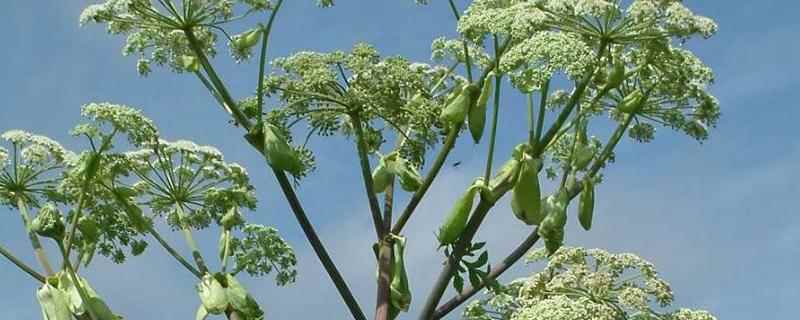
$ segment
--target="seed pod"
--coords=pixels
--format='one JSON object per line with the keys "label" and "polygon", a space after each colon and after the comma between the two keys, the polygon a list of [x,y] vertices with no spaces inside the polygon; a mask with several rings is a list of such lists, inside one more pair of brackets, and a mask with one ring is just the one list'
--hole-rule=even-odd
{"label": "seed pod", "polygon": [[529,225],[536,225],[540,223],[544,217],[544,215],[541,209],[540,188],[538,177],[538,168],[541,160],[532,158],[525,154],[520,171],[519,176],[512,191],[512,198],[511,203],[512,211],[518,219]]}
{"label": "seed pod", "polygon": [[617,107],[619,111],[630,114],[636,113],[643,106],[645,101],[645,97],[641,91],[637,89],[625,96],[622,102]]}
{"label": "seed pod", "polygon": [[475,84],[470,84],[460,91],[459,95],[443,109],[439,119],[443,124],[456,125],[463,123],[470,108],[473,103],[475,94],[480,90]]}
{"label": "seed pod", "polygon": [[53,286],[47,280],[44,285],[39,289],[37,291],[37,299],[39,302],[41,307],[44,320],[72,320],[72,313],[70,312],[68,298],[65,292],[62,291]]}
{"label": "seed pod", "polygon": [[564,227],[566,224],[566,210],[569,198],[566,193],[562,191],[555,195],[551,195],[546,198],[544,207],[547,213],[546,217],[542,221],[537,232],[544,240],[549,254],[553,253],[560,247],[563,242],[564,234]]}
{"label": "seed pod", "polygon": [[264,153],[270,165],[275,169],[289,172],[294,175],[300,175],[303,170],[303,165],[297,153],[286,141],[283,137],[281,137],[277,127],[268,123],[263,124]]}
{"label": "seed pod", "polygon": [[51,238],[57,240],[63,239],[65,232],[65,227],[60,210],[51,204],[47,204],[39,210],[38,214],[31,223],[31,230],[40,236]]}
{"label": "seed pod", "polygon": [[385,192],[387,188],[388,188],[392,181],[393,174],[387,167],[387,166],[382,159],[378,165],[373,171],[372,175],[373,185],[373,192],[377,194]]}
{"label": "seed pod", "polygon": [[[394,314],[395,317],[400,311],[407,312],[412,300],[412,295],[409,287],[407,274],[404,264],[404,252],[406,241],[406,237],[396,237],[393,246],[393,268],[392,281],[390,285],[390,304],[391,302],[390,314]],[[394,317],[390,317],[392,320]]]}
{"label": "seed pod", "polygon": [[199,71],[200,65],[199,61],[196,56],[186,55],[182,55],[179,60],[181,67],[187,71],[191,72],[195,72]]}
{"label": "seed pod", "polygon": [[228,305],[228,301],[225,288],[222,285],[215,277],[210,274],[205,274],[200,282],[197,286],[197,291],[201,301],[205,309],[210,314],[218,315],[224,313]]}
{"label": "seed pod", "polygon": [[457,201],[443,224],[440,228],[437,237],[442,246],[455,243],[461,235],[466,227],[470,213],[471,213],[475,194],[477,188],[470,186],[462,197]]}
{"label": "seed pod", "polygon": [[578,215],[579,221],[582,227],[587,231],[591,229],[592,223],[594,204],[594,184],[591,179],[585,178],[583,182],[583,188],[580,197],[578,207]]}
{"label": "seed pod", "polygon": [[250,48],[257,44],[259,41],[261,33],[261,28],[248,31],[235,37],[234,38],[234,46],[241,50],[245,50]]}
{"label": "seed pod", "polygon": [[495,176],[490,182],[489,188],[493,190],[502,184],[507,183],[512,185],[515,184],[519,174],[518,174],[521,167],[521,163],[519,160],[512,158],[507,161],[501,168]]}
{"label": "seed pod", "polygon": [[485,127],[486,119],[486,114],[488,99],[492,95],[493,87],[492,79],[494,74],[489,74],[484,80],[481,91],[476,103],[470,108],[469,112],[468,121],[469,129],[475,143],[479,143]]}

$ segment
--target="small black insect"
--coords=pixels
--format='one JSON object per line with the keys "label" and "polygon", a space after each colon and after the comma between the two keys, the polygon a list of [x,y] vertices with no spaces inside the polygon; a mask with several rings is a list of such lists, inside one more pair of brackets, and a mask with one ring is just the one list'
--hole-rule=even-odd
{"label": "small black insect", "polygon": [[463,162],[459,161],[457,161],[451,165],[454,167],[457,167]]}

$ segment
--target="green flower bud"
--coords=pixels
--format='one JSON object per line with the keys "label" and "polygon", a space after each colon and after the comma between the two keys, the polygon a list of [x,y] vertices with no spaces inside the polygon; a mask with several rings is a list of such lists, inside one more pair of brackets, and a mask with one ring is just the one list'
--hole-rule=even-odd
{"label": "green flower bud", "polygon": [[278,128],[271,124],[265,123],[263,126],[263,139],[264,153],[270,165],[274,168],[279,170],[286,171],[296,176],[301,174],[303,170],[303,165],[297,153],[286,141],[279,133]]}
{"label": "green flower bud", "polygon": [[229,209],[225,215],[221,218],[221,224],[225,230],[230,230],[237,226],[243,225],[245,221],[240,212],[238,207],[234,206]]}
{"label": "green flower bud", "polygon": [[62,215],[59,209],[55,207],[55,205],[49,203],[40,209],[38,215],[33,220],[31,224],[31,229],[40,236],[60,240],[64,238],[65,232],[65,227]]}
{"label": "green flower bud", "polygon": [[377,194],[385,192],[387,188],[388,188],[392,181],[393,174],[384,162],[382,158],[380,162],[373,171],[372,175],[373,185],[373,192]]}
{"label": "green flower bud", "polygon": [[473,103],[475,97],[480,89],[473,84],[469,84],[462,90],[460,92],[457,97],[450,102],[442,111],[439,120],[443,123],[451,125],[457,125],[463,123],[470,108]]}
{"label": "green flower bud", "polygon": [[567,218],[566,211],[569,200],[566,192],[561,191],[557,194],[548,196],[544,203],[544,207],[547,214],[539,226],[538,233],[543,239],[549,254],[553,254],[563,243],[564,235],[564,229]]}
{"label": "green flower bud", "polygon": [[390,314],[395,315],[389,317],[393,320],[400,311],[407,312],[412,300],[412,296],[409,285],[406,270],[404,264],[404,253],[406,241],[406,237],[396,237],[393,246],[393,266],[392,281],[390,285],[390,304],[391,302]]}
{"label": "green flower bud", "polygon": [[573,162],[573,167],[577,170],[582,170],[586,168],[590,164],[594,157],[596,152],[596,148],[592,145],[584,144],[579,144],[576,148],[574,157]]}
{"label": "green flower bud", "polygon": [[618,110],[625,113],[632,114],[638,112],[640,108],[644,105],[645,99],[644,95],[641,91],[637,89],[625,96],[622,102],[617,106]]}
{"label": "green flower bud", "polygon": [[199,71],[200,67],[199,59],[197,57],[189,55],[183,55],[179,57],[179,60],[181,67],[187,71],[191,72],[195,72]]}
{"label": "green flower bud", "polygon": [[473,185],[468,188],[464,195],[457,201],[447,217],[444,223],[440,228],[437,237],[442,246],[455,243],[461,235],[465,229],[472,210],[475,194],[477,190],[476,185]]}
{"label": "green flower bud", "polygon": [[219,315],[224,313],[229,303],[225,289],[219,281],[215,277],[210,274],[205,274],[197,286],[197,291],[203,306],[209,314]]}
{"label": "green flower bud", "polygon": [[579,199],[578,210],[578,215],[579,221],[582,227],[587,231],[591,229],[592,223],[593,214],[594,206],[594,184],[592,180],[587,178],[588,179],[584,179],[582,191]]}
{"label": "green flower bud", "polygon": [[492,95],[493,87],[492,79],[494,74],[489,74],[484,80],[480,94],[476,102],[469,111],[468,121],[469,129],[475,143],[479,143],[484,130],[486,119],[486,114],[488,99]]}
{"label": "green flower bud", "polygon": [[226,274],[225,278],[227,286],[226,290],[227,298],[231,307],[241,314],[246,319],[260,319],[264,314],[255,300],[238,280],[232,274]]}
{"label": "green flower bud", "polygon": [[615,58],[607,79],[604,89],[605,91],[610,90],[616,88],[621,85],[625,78],[625,70],[626,72],[624,61],[619,57]]}
{"label": "green flower bud", "polygon": [[532,158],[525,154],[519,176],[512,191],[511,209],[514,214],[518,219],[529,225],[536,225],[540,223],[544,217],[541,207],[541,201],[540,186],[538,176],[538,170],[541,160]]}
{"label": "green flower bud", "polygon": [[394,162],[394,167],[395,173],[400,179],[400,184],[402,188],[406,191],[410,192],[414,192],[420,188],[422,184],[423,180],[419,172],[415,166],[410,162],[404,159],[400,158]]}
{"label": "green flower bud", "polygon": [[233,43],[238,49],[243,50],[248,49],[254,46],[259,42],[262,30],[260,28],[256,29],[250,30],[242,34],[235,36],[233,40]]}

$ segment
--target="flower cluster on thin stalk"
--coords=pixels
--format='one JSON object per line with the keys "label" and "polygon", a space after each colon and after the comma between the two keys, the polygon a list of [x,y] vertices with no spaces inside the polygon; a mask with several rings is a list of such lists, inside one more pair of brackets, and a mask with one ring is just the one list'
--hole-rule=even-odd
{"label": "flower cluster on thin stalk", "polygon": [[[107,24],[108,33],[128,36],[123,51],[124,55],[135,55],[139,57],[137,69],[142,76],[150,73],[153,65],[165,66],[176,72],[197,72],[199,60],[190,46],[197,45],[204,55],[213,56],[217,53],[215,47],[220,36],[228,42],[232,56],[237,62],[249,58],[251,46],[242,46],[240,39],[253,30],[244,30],[240,35],[232,35],[224,28],[228,23],[245,19],[256,14],[272,11],[276,6],[276,1],[272,0],[168,0],[162,1],[140,0],[106,0],[105,2],[87,7],[80,16],[80,24],[97,23]],[[318,5],[325,7],[333,5],[333,0],[319,0]],[[186,32],[191,32],[197,43],[191,44]]]}
{"label": "flower cluster on thin stalk", "polygon": [[278,97],[283,105],[272,112],[290,126],[304,120],[310,127],[309,134],[328,136],[339,133],[349,136],[353,134],[352,119],[354,115],[360,119],[364,128],[364,136],[369,152],[378,151],[390,136],[401,137],[405,139],[400,152],[405,158],[419,165],[423,160],[425,151],[437,143],[441,134],[437,118],[442,106],[442,93],[447,91],[455,80],[448,69],[419,63],[413,63],[401,57],[381,57],[375,48],[366,44],[358,44],[348,53],[338,51],[329,53],[300,52],[288,57],[276,59],[273,63],[276,71],[265,80],[265,93]]}
{"label": "flower cluster on thin stalk", "polygon": [[594,320],[634,319],[643,320],[709,320],[716,319],[707,312],[685,309],[666,311],[673,301],[673,294],[668,283],[661,279],[651,263],[635,255],[627,253],[614,254],[598,249],[589,249],[570,247],[562,247],[547,259],[545,249],[538,249],[529,254],[529,262],[548,260],[543,270],[527,277],[515,280],[497,291],[490,293],[486,298],[473,301],[464,311],[465,319],[476,320],[503,319],[518,320],[552,319],[575,320],[579,319]]}
{"label": "flower cluster on thin stalk", "polygon": [[51,201],[56,197],[55,190],[60,180],[59,175],[69,161],[73,161],[75,154],[63,147],[57,142],[44,136],[36,135],[20,130],[11,130],[4,133],[0,136],[8,145],[8,149],[0,146],[0,204],[15,207],[22,201],[27,206],[38,207],[42,202]]}

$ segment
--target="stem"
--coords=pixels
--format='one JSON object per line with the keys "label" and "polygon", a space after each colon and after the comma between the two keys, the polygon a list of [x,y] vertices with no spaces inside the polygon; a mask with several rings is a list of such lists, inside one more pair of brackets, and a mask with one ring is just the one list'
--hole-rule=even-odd
{"label": "stem", "polygon": [[357,141],[357,146],[360,166],[366,193],[368,198],[370,210],[372,214],[373,221],[377,236],[379,240],[384,238],[385,234],[379,203],[374,191],[374,182],[372,179],[372,175],[367,152],[367,148],[363,133],[363,128],[361,119],[357,111],[352,113],[350,117],[353,126]]}
{"label": "stem", "polygon": [[232,115],[237,123],[241,124],[245,129],[249,129],[251,125],[245,114],[239,109],[231,95],[209,61],[207,57],[203,51],[199,41],[194,34],[192,28],[186,28],[184,32],[191,48],[200,61],[203,68],[209,77],[211,82],[214,86],[225,104],[224,106]]}
{"label": "stem", "polygon": [[40,265],[43,267],[46,276],[50,276],[54,274],[53,269],[46,254],[43,249],[39,240],[38,236],[32,231],[31,226],[31,219],[26,205],[22,198],[17,198],[17,205],[19,209],[22,220],[28,234],[31,243],[34,250],[35,256]]}
{"label": "stem", "polygon": [[19,268],[31,276],[36,280],[42,283],[46,281],[45,277],[37,272],[32,268],[23,262],[14,255],[6,248],[0,244],[0,255],[2,255]]}
{"label": "stem", "polygon": [[533,155],[536,157],[540,156],[549,142],[556,134],[564,123],[568,118],[579,101],[590,81],[594,73],[594,70],[588,72],[584,77],[577,85],[575,91],[570,98],[568,102],[553,124],[539,141],[533,151]]}
{"label": "stem", "polygon": [[270,33],[275,18],[284,0],[278,0],[275,7],[272,11],[263,35],[262,42],[259,65],[259,74],[257,91],[257,109],[258,119],[261,120],[263,112],[263,93],[264,89],[263,86],[265,69],[266,59],[266,55]]}
{"label": "stem", "polygon": [[225,273],[227,269],[228,261],[228,257],[230,253],[230,243],[231,235],[230,230],[225,230],[224,233],[225,240],[222,261],[221,260],[222,268],[222,273]]}
{"label": "stem", "polygon": [[[468,40],[464,39],[462,41],[465,58],[465,63],[467,75],[467,79],[472,83],[472,64],[469,52],[467,41]],[[460,20],[460,16],[456,7],[453,0],[449,0],[449,4],[452,12],[457,21]]]}
{"label": "stem", "polygon": [[188,218],[185,213],[181,205],[177,205],[176,209],[179,219],[180,227],[184,236],[186,242],[192,253],[192,256],[201,274],[204,274],[209,272],[208,268],[193,237],[192,233],[188,225],[185,221]]}
{"label": "stem", "polygon": [[540,92],[541,92],[538,117],[535,129],[535,137],[531,143],[537,146],[539,145],[543,128],[546,107],[549,91],[550,79],[545,81],[545,82]]}
{"label": "stem", "polygon": [[[492,124],[489,143],[489,149],[484,176],[484,181],[488,182],[491,177],[491,172],[493,164],[493,159],[497,134],[497,129],[499,118],[499,112],[501,84],[502,74],[498,73],[495,79],[495,87],[494,98],[493,113]],[[495,55],[499,56],[499,50],[497,36],[494,37]]]}
{"label": "stem", "polygon": [[391,269],[392,267],[392,246],[389,238],[387,237],[380,241],[379,255],[378,259],[379,271],[377,282],[377,298],[376,305],[375,320],[389,320],[390,302],[390,297],[391,293],[390,286],[392,279]]}
{"label": "stem", "polygon": [[400,234],[405,225],[431,185],[436,176],[444,164],[450,152],[454,146],[460,130],[463,124],[458,124],[452,127],[446,138],[443,146],[436,158],[431,168],[419,189],[415,192],[401,215],[392,229],[392,234]]}
{"label": "stem", "polygon": [[[498,264],[493,267],[487,276],[487,279],[494,281],[527,253],[530,248],[539,240],[538,228],[533,230],[523,242],[518,246],[505,258]],[[440,319],[473,296],[486,286],[486,282],[482,280],[477,287],[467,287],[459,294],[437,308],[431,319]]]}
{"label": "stem", "polygon": [[473,212],[466,228],[457,242],[454,246],[453,250],[428,296],[419,317],[420,320],[427,320],[431,319],[435,310],[454,274],[457,270],[457,267],[467,250],[473,238],[490,209],[495,205],[482,197],[476,208]]}
{"label": "stem", "polygon": [[328,254],[325,248],[307,217],[297,197],[292,188],[289,180],[283,171],[272,169],[297,220],[326,271],[348,307],[353,317],[358,320],[366,320],[366,318],[342,276]]}
{"label": "stem", "polygon": [[69,257],[63,242],[57,240],[58,247],[62,254],[68,274],[78,292],[87,312],[92,320],[98,320],[100,319],[95,311],[93,306],[90,301],[89,296],[85,289],[79,281],[72,266],[69,262]]}
{"label": "stem", "polygon": [[199,279],[202,278],[202,273],[199,271],[187,260],[163,239],[159,233],[151,226],[148,231],[167,252],[172,256],[191,273]]}

